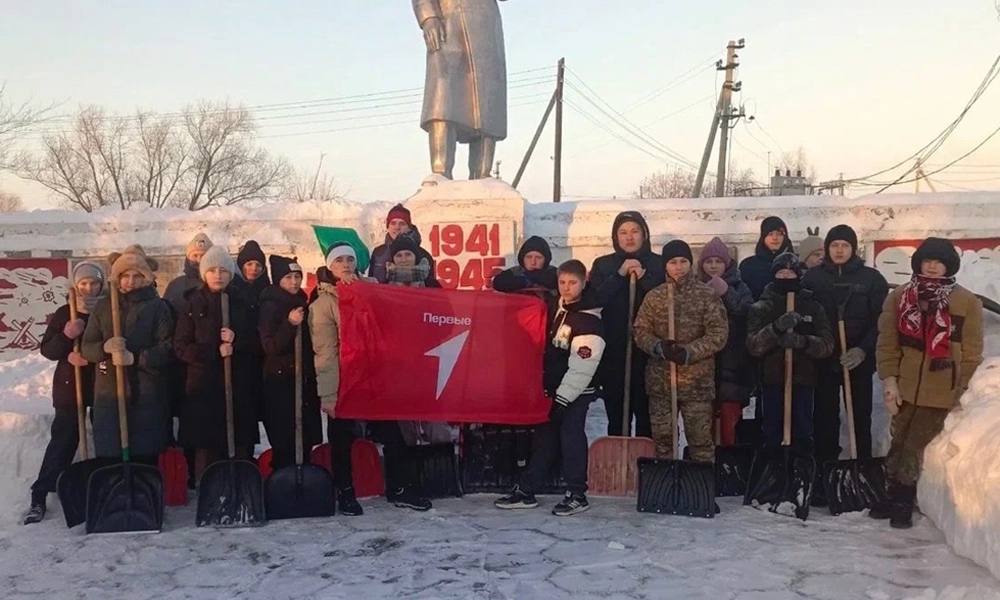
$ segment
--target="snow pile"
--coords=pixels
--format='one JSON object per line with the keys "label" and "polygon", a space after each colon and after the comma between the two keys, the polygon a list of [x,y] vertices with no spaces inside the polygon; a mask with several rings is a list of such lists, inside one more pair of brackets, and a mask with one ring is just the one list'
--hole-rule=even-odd
{"label": "snow pile", "polygon": [[37,476],[49,437],[49,430],[52,419],[52,415],[23,414],[8,412],[0,412],[0,529],[15,523],[26,508],[29,497],[29,488]]}
{"label": "snow pile", "polygon": [[976,585],[975,587],[964,587],[948,586],[939,593],[929,589],[924,591],[924,593],[916,596],[911,596],[906,600],[1000,600],[1000,591]]}
{"label": "snow pile", "polygon": [[918,501],[922,512],[934,521],[956,553],[966,556],[990,569],[996,577],[1000,577],[1000,358],[990,358],[978,369],[961,401],[961,408],[953,411],[946,420],[943,431],[925,450],[923,471],[918,488]]}
{"label": "snow pile", "polygon": [[[0,412],[8,411],[28,415],[50,415],[52,411],[51,390],[53,373],[56,363],[45,358],[37,352],[23,353],[20,358],[0,361],[0,390],[4,390],[0,397]],[[5,352],[4,359],[8,358]]]}

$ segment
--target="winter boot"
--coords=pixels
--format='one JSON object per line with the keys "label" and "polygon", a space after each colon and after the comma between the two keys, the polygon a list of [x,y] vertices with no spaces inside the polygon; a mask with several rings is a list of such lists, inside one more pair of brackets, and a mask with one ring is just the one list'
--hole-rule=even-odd
{"label": "winter boot", "polygon": [[395,506],[409,508],[418,511],[426,511],[432,509],[432,504],[430,500],[416,493],[412,488],[404,487],[397,489],[389,495],[387,499]]}
{"label": "winter boot", "polygon": [[538,502],[534,494],[522,490],[519,486],[515,485],[510,494],[497,499],[494,504],[497,508],[504,509],[526,509],[538,507]]}
{"label": "winter boot", "polygon": [[44,495],[41,498],[37,497],[33,494],[30,507],[24,518],[23,523],[25,525],[37,523],[42,521],[46,512],[46,503]]}
{"label": "winter boot", "polygon": [[552,514],[559,516],[569,516],[584,512],[590,508],[588,501],[585,495],[581,493],[566,492],[566,494],[561,502],[556,505],[552,510]]}
{"label": "winter boot", "polygon": [[890,516],[890,524],[892,528],[907,529],[912,527],[912,519],[914,507],[914,502],[916,489],[915,486],[901,486],[900,493],[893,504],[893,510]]}
{"label": "winter boot", "polygon": [[903,486],[896,483],[890,482],[888,486],[886,499],[877,502],[869,509],[869,517],[877,520],[888,519],[892,516],[895,499],[901,494],[900,490]]}
{"label": "winter boot", "polygon": [[363,515],[363,511],[362,507],[356,498],[354,487],[350,486],[338,490],[338,510],[342,515],[353,516],[358,516]]}

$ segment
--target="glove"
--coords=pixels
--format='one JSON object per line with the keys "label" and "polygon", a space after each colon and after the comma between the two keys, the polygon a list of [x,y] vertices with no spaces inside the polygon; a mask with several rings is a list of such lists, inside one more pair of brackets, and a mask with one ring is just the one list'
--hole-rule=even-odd
{"label": "glove", "polygon": [[127,351],[126,339],[123,337],[111,337],[103,344],[103,349],[106,353],[111,354],[119,353]]}
{"label": "glove", "polygon": [[859,348],[850,348],[840,356],[840,364],[850,370],[852,370],[861,364],[865,360],[866,356],[865,351]]}
{"label": "glove", "polygon": [[87,366],[88,362],[84,357],[77,352],[73,351],[68,355],[67,359],[70,364],[76,367],[82,367]]}
{"label": "glove", "polygon": [[232,329],[226,328],[222,328],[220,332],[220,338],[223,343],[232,344],[235,338],[235,335]]}
{"label": "glove", "polygon": [[117,367],[126,367],[134,365],[134,357],[133,353],[127,350],[124,350],[119,352],[114,352],[111,354],[112,358],[112,364]]}
{"label": "glove", "polygon": [[331,418],[336,418],[335,409],[338,397],[336,393],[331,394],[320,397],[322,411],[327,414]]}
{"label": "glove", "polygon": [[224,358],[227,357],[231,357],[233,354],[233,345],[230,343],[223,343],[219,345],[220,356]]}
{"label": "glove", "polygon": [[774,328],[780,333],[792,330],[803,321],[803,316],[796,312],[786,312],[786,313],[777,318],[774,323]]}
{"label": "glove", "polygon": [[657,358],[663,359],[665,358],[664,351],[664,341],[657,341],[653,348],[652,355]]}
{"label": "glove", "polygon": [[71,340],[78,338],[84,332],[85,324],[83,320],[78,318],[78,319],[68,321],[63,328],[63,335],[67,338]]}
{"label": "glove", "polygon": [[889,377],[883,380],[883,399],[886,407],[889,413],[894,416],[899,413],[900,408],[902,401],[896,377]]}
{"label": "glove", "polygon": [[728,285],[725,280],[720,277],[716,276],[711,278],[707,283],[712,289],[715,293],[720,298],[724,296],[728,290]]}
{"label": "glove", "polygon": [[688,358],[688,351],[682,346],[676,343],[676,341],[670,340],[663,349],[664,358],[669,361],[679,365],[683,365],[687,364]]}
{"label": "glove", "polygon": [[806,336],[797,333],[793,331],[786,331],[779,339],[778,345],[782,348],[800,350],[805,349],[808,345],[808,340]]}

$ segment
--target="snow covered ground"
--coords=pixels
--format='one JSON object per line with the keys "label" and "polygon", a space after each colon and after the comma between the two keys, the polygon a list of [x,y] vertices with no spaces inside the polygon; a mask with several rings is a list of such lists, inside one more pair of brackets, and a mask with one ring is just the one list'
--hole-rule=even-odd
{"label": "snow covered ground", "polygon": [[941,534],[924,518],[909,532],[890,531],[885,522],[877,523],[860,514],[832,517],[823,514],[805,523],[743,507],[734,498],[721,501],[722,514],[711,520],[638,514],[626,499],[596,499],[592,510],[575,518],[558,519],[547,513],[555,498],[545,496],[543,508],[519,512],[498,511],[489,495],[436,501],[434,510],[423,514],[395,508],[380,500],[364,500],[365,516],[273,522],[261,529],[216,531],[194,528],[193,508],[168,511],[164,534],[90,537],[66,529],[57,517],[36,526],[0,530],[0,574],[6,590],[4,597],[169,599],[192,598],[461,598],[576,599],[599,598],[768,599],[923,598],[998,599],[997,582],[982,568],[951,553]]}

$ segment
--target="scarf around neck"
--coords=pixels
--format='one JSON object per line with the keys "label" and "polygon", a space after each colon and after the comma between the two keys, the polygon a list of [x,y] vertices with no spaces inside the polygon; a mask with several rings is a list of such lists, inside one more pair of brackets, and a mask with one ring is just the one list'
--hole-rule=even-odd
{"label": "scarf around neck", "polygon": [[[956,278],[931,278],[918,275],[914,275],[910,282],[906,283],[898,303],[898,331],[903,338],[903,342],[922,349],[931,360],[930,370],[935,371],[947,368],[952,365],[950,346],[952,325],[952,319],[949,309],[949,298],[956,285]],[[927,307],[926,318],[920,304],[925,301]]]}

